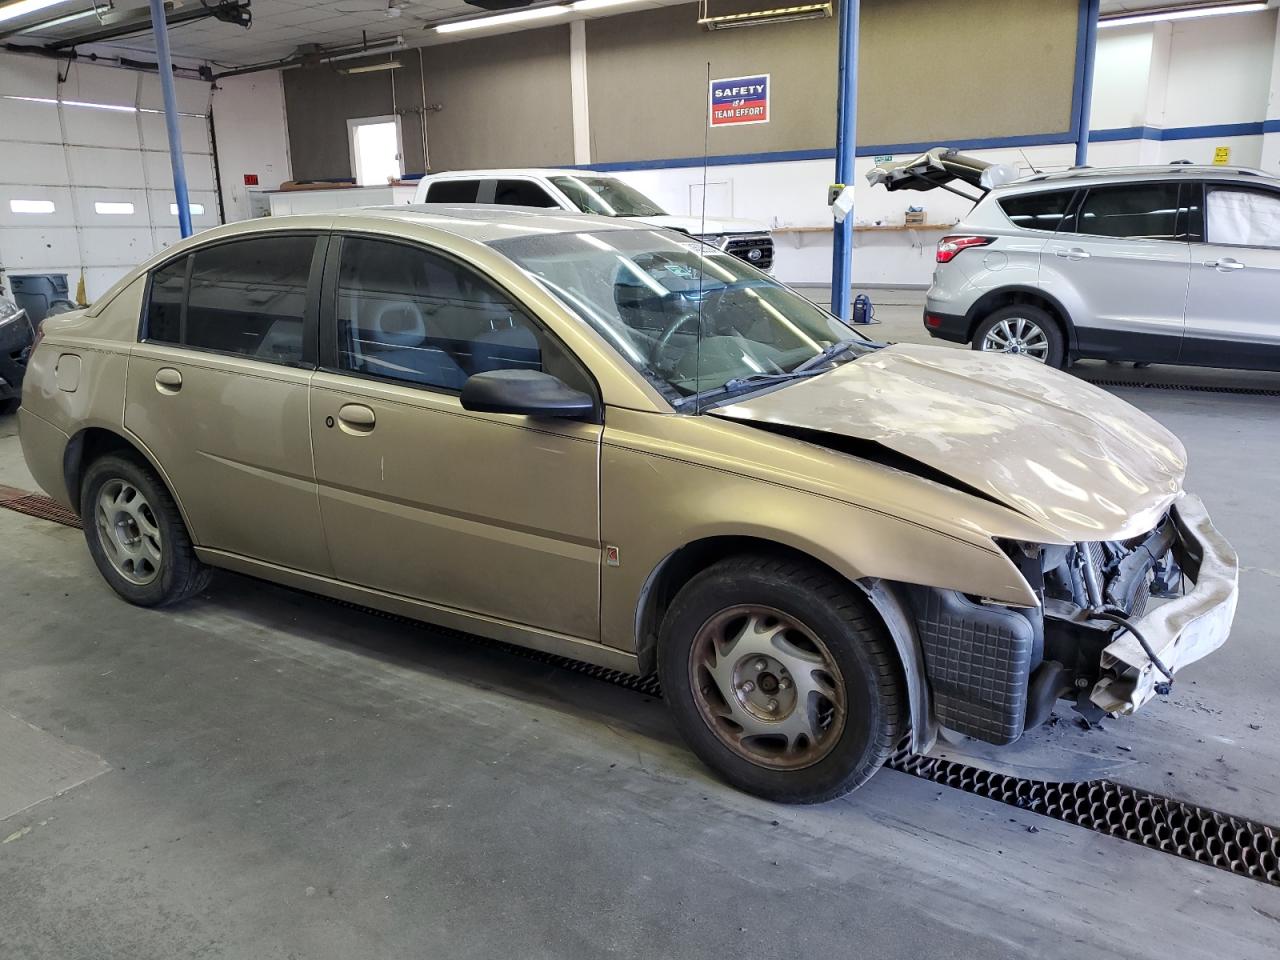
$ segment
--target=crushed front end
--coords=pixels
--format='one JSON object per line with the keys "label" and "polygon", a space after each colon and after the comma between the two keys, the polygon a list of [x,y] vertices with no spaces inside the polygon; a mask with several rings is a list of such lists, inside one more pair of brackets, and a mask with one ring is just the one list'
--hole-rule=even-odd
{"label": "crushed front end", "polygon": [[1237,602],[1238,562],[1233,549],[1212,525],[1199,498],[1183,494],[1150,532],[1127,540],[1055,545],[1000,543],[1040,599],[1040,608],[1013,608],[955,592],[914,586],[909,591],[938,725],[991,743],[1010,743],[1047,720],[1056,701],[1067,698],[1087,718],[1131,713],[1168,686],[1175,672],[1220,647],[1229,633]]}

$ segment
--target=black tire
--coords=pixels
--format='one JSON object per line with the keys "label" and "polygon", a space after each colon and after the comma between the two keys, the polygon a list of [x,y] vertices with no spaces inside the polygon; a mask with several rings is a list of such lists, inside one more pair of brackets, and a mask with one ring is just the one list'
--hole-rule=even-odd
{"label": "black tire", "polygon": [[[88,467],[81,485],[80,512],[85,538],[92,557],[104,579],[122,598],[135,605],[153,607],[178,603],[198,593],[207,587],[213,571],[196,558],[189,534],[175,503],[165,486],[149,465],[139,457],[126,454],[112,454],[97,459]],[[160,559],[153,576],[147,583],[134,583],[109,558],[98,516],[97,508],[99,497],[108,484],[129,484],[143,497],[158,533],[158,551]]]}
{"label": "black tire", "polygon": [[1057,320],[1047,310],[1031,304],[1010,304],[987,315],[976,327],[971,342],[972,350],[983,351],[987,335],[995,328],[1006,321],[1024,320],[1029,326],[1033,325],[1042,334],[1047,345],[1047,352],[1042,361],[1047,365],[1061,370],[1066,366],[1067,354],[1064,334]]}
{"label": "black tire", "polygon": [[[662,623],[657,662],[663,690],[680,732],[694,753],[731,785],[765,799],[785,803],[817,803],[840,797],[865,783],[891,755],[906,729],[906,701],[899,661],[890,638],[863,596],[852,585],[820,566],[799,560],[766,556],[741,556],[720,561],[694,577],[677,595]],[[837,683],[842,686],[845,704],[843,727],[823,756],[801,769],[775,769],[742,756],[723,739],[702,712],[707,697],[693,688],[699,672],[693,667],[696,638],[723,611],[743,605],[757,605],[781,612],[820,638],[838,669]]]}

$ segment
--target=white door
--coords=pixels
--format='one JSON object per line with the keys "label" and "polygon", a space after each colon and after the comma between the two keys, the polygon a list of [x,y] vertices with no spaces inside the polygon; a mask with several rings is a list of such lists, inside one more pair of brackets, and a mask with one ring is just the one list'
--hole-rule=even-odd
{"label": "white door", "polygon": [[[180,238],[159,79],[149,74],[79,62],[68,65],[38,57],[0,54],[0,268],[9,274],[66,273],[73,299],[82,270],[90,302],[141,260]],[[195,230],[219,223],[208,128],[209,84],[180,78],[177,83],[181,133]],[[58,83],[58,69],[65,69],[65,81]]]}
{"label": "white door", "polygon": [[1045,246],[1041,258],[1041,283],[1048,289],[1066,288],[1078,306],[1072,313],[1079,351],[1083,356],[1152,361],[1176,361],[1182,334],[1189,268],[1189,244],[1180,238],[1178,182],[1138,182],[1090,188],[1072,218]]}
{"label": "white door", "polygon": [[1266,189],[1225,185],[1209,185],[1204,205],[1205,217],[1204,242],[1191,244],[1191,273],[1182,356],[1183,362],[1261,369],[1280,369],[1280,193]]}

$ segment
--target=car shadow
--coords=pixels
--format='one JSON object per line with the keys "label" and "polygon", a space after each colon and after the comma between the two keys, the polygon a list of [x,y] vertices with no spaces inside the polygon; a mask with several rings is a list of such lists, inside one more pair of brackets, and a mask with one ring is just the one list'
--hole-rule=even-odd
{"label": "car shadow", "polygon": [[273,637],[285,635],[428,676],[448,680],[592,721],[670,745],[681,742],[661,700],[562,666],[538,661],[511,646],[333,600],[220,570],[208,590],[175,610],[186,618],[230,620],[233,628],[257,633],[269,645]]}

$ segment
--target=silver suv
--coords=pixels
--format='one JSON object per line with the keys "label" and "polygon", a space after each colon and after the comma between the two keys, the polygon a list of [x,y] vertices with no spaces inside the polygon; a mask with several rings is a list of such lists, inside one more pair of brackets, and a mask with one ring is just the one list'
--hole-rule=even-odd
{"label": "silver suv", "polygon": [[981,191],[973,210],[937,245],[937,265],[927,297],[923,322],[932,336],[972,345],[977,350],[1023,354],[1059,368],[1080,357],[1280,371],[1280,318],[1275,305],[1280,295],[1280,181],[1259,171],[1219,166],[1172,165],[1105,169],[1084,168],[1014,179],[1011,170],[940,148],[910,161],[870,171],[870,180],[891,190],[943,188],[970,197],[956,181]]}

